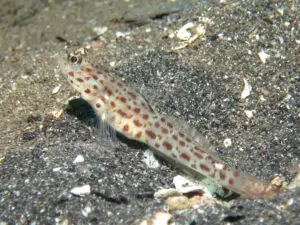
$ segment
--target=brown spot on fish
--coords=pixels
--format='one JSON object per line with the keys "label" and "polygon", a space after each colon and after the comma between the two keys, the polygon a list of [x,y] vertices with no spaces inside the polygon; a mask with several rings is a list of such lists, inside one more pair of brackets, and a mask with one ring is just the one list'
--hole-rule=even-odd
{"label": "brown spot on fish", "polygon": [[116,107],[116,103],[114,101],[110,101],[111,108],[112,106],[113,108]]}
{"label": "brown spot on fish", "polygon": [[120,99],[123,103],[126,103],[127,99],[125,97],[121,96]]}
{"label": "brown spot on fish", "polygon": [[84,69],[86,71],[84,72],[91,73],[93,72],[93,69],[92,68],[88,68],[88,67]]}
{"label": "brown spot on fish", "polygon": [[184,147],[185,146],[185,142],[183,141],[179,141],[179,144]]}
{"label": "brown spot on fish", "polygon": [[142,134],[142,131],[138,131],[135,136],[137,137],[135,138],[140,138]]}
{"label": "brown spot on fish", "polygon": [[167,126],[170,128],[173,128],[173,125],[169,122],[167,122]]}
{"label": "brown spot on fish", "polygon": [[177,141],[178,139],[179,138],[175,135],[172,135],[173,140]]}
{"label": "brown spot on fish", "polygon": [[129,95],[134,99],[136,99],[136,95],[134,93],[130,92],[128,92],[128,96]]}
{"label": "brown spot on fish", "polygon": [[163,145],[167,150],[172,150],[173,147],[172,146],[169,142],[165,141],[164,140]]}
{"label": "brown spot on fish", "polygon": [[74,73],[72,72],[68,72],[68,75],[72,77],[74,77]]}
{"label": "brown spot on fish", "polygon": [[156,137],[156,135],[150,130],[146,130],[145,132],[150,138],[155,139]]}
{"label": "brown spot on fish", "polygon": [[104,91],[106,91],[110,97],[112,95],[112,91],[106,86],[105,85]]}
{"label": "brown spot on fish", "polygon": [[135,108],[134,111],[135,113],[139,113],[140,112],[140,108]]}
{"label": "brown spot on fish", "polygon": [[182,158],[188,161],[190,161],[190,156],[188,154],[184,153],[183,153],[179,156]]}
{"label": "brown spot on fish", "polygon": [[161,130],[164,134],[168,134],[169,133],[168,129],[164,128],[161,128]]}
{"label": "brown spot on fish", "polygon": [[202,154],[201,154],[197,152],[192,153],[198,158],[201,159],[203,158]]}
{"label": "brown spot on fish", "polygon": [[137,127],[141,127],[143,125],[138,121],[140,120],[136,119],[133,121],[134,123]]}
{"label": "brown spot on fish", "polygon": [[200,164],[200,167],[201,169],[207,171],[205,172],[210,172],[210,168],[206,165],[204,164]]}
{"label": "brown spot on fish", "polygon": [[129,125],[127,124],[126,123],[123,127],[123,131],[126,132],[129,130]]}
{"label": "brown spot on fish", "polygon": [[221,180],[225,180],[226,176],[226,174],[224,172],[220,171],[219,170],[219,175]]}
{"label": "brown spot on fish", "polygon": [[91,75],[95,81],[96,80],[99,78],[97,75],[93,74]]}
{"label": "brown spot on fish", "polygon": [[76,78],[76,79],[78,82],[83,83],[84,81],[84,80],[80,78]]}

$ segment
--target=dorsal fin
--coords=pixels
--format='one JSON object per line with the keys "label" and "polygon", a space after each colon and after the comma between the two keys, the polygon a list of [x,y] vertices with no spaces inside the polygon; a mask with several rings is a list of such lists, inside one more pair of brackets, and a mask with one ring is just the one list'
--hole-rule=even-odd
{"label": "dorsal fin", "polygon": [[175,124],[178,130],[186,135],[198,144],[196,145],[205,151],[216,158],[218,158],[218,156],[216,154],[214,146],[212,146],[209,142],[196,128],[192,127],[186,122],[180,119],[174,117],[168,116],[164,116],[167,120],[173,124]]}

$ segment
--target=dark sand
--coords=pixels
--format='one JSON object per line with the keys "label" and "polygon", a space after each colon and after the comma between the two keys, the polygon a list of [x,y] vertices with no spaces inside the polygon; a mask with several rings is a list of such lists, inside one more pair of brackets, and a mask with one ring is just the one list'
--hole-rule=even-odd
{"label": "dark sand", "polygon": [[[76,116],[68,112],[58,119],[53,118],[53,112],[58,112],[70,96],[77,95],[61,74],[52,56],[65,54],[65,40],[83,46],[95,41],[103,46],[90,52],[90,60],[101,69],[114,72],[132,86],[138,88],[159,111],[186,121],[205,135],[216,148],[218,156],[231,165],[265,180],[269,180],[276,175],[289,183],[297,173],[300,155],[299,121],[300,117],[300,64],[299,1],[227,1],[225,5],[214,1],[178,0],[173,2],[156,0],[70,1],[51,0],[9,1],[2,0],[0,11],[0,137],[0,224],[137,224],[144,218],[148,219],[157,211],[167,209],[165,202],[153,199],[153,193],[160,189],[173,187],[172,180],[175,175],[183,173],[162,160],[158,169],[149,169],[142,160],[145,146],[120,140],[112,142],[101,136],[99,130],[93,126],[93,118],[86,114],[86,110],[77,111]],[[202,204],[198,209],[180,210],[171,210],[173,223],[179,224],[299,224],[300,204],[299,190],[294,189],[280,193],[274,200],[233,200],[229,202],[220,201],[215,205]],[[208,18],[210,22],[205,24],[206,33],[184,48],[173,50],[182,44],[178,38],[170,38],[169,34],[177,30],[189,21],[200,25],[199,17]],[[93,193],[83,197],[77,197],[70,194],[71,188],[90,183]],[[253,89],[246,99],[240,98],[243,87],[243,78],[247,79]],[[108,30],[98,38],[92,28],[105,25]],[[86,159],[83,163],[73,166],[72,161],[80,154]],[[258,55],[262,50],[269,55],[265,63],[260,62]],[[232,146],[225,148],[223,142],[225,138],[231,138]],[[116,31],[128,32],[125,38],[117,38]],[[253,118],[246,117],[245,110],[254,110]],[[51,90],[60,85],[59,91],[54,96]]]}

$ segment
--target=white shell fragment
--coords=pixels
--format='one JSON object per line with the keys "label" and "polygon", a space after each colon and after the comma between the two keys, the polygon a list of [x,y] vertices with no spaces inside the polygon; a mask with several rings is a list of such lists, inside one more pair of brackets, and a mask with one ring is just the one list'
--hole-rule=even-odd
{"label": "white shell fragment", "polygon": [[191,22],[189,22],[183,26],[177,31],[177,35],[176,35],[178,39],[183,40],[181,41],[186,41],[190,39],[192,35],[193,34],[189,31],[187,30],[193,28],[194,26],[195,25]]}
{"label": "white shell fragment", "polygon": [[75,164],[79,163],[84,162],[84,157],[81,155],[79,155],[74,159],[73,164]]}
{"label": "white shell fragment", "polygon": [[177,191],[180,193],[184,194],[192,192],[199,192],[206,195],[211,196],[210,192],[209,191],[205,186],[198,183],[195,183],[191,181],[186,178],[179,175],[173,178],[173,182]]}
{"label": "white shell fragment", "polygon": [[139,225],[166,225],[170,224],[170,219],[171,221],[172,216],[169,212],[159,211],[155,213],[150,220],[144,220],[139,223]]}
{"label": "white shell fragment", "polygon": [[149,168],[158,168],[159,166],[160,165],[158,161],[155,157],[152,151],[147,150],[144,152],[144,156],[142,160]]}
{"label": "white shell fragment", "polygon": [[253,110],[245,110],[244,112],[249,119],[253,117]]}
{"label": "white shell fragment", "polygon": [[59,167],[55,167],[57,168],[53,168],[52,172],[53,170],[53,172],[57,172],[61,170],[63,168]]}
{"label": "white shell fragment", "polygon": [[78,196],[82,196],[80,197],[87,195],[91,193],[91,186],[89,185],[83,185],[83,186],[72,188],[70,192],[74,195]]}
{"label": "white shell fragment", "polygon": [[230,138],[225,138],[223,143],[226,148],[231,146],[232,144],[232,142]]}
{"label": "white shell fragment", "polygon": [[59,85],[55,87],[52,91],[52,95],[54,95],[58,93],[61,87],[61,85]]}
{"label": "white shell fragment", "polygon": [[266,61],[270,56],[271,55],[269,55],[262,50],[258,53],[259,58],[262,64],[263,62],[263,65]]}
{"label": "white shell fragment", "polygon": [[241,94],[241,99],[243,99],[247,98],[250,94],[252,90],[252,87],[245,78],[243,78],[244,86],[244,88]]}
{"label": "white shell fragment", "polygon": [[162,212],[157,212],[154,216],[152,220],[152,224],[155,225],[168,225],[170,220],[172,217],[171,213],[165,212],[160,211]]}

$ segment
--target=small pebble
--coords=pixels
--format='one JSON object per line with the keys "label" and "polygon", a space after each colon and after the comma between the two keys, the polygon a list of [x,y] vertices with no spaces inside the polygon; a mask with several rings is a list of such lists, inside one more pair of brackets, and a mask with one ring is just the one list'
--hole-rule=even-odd
{"label": "small pebble", "polygon": [[263,62],[263,64],[267,62],[265,61],[271,56],[269,55],[262,50],[258,53],[259,58],[262,64]]}
{"label": "small pebble", "polygon": [[74,159],[73,164],[75,164],[79,163],[84,162],[84,157],[81,155],[79,155]]}
{"label": "small pebble", "polygon": [[144,153],[142,161],[149,167],[147,168],[158,168],[160,164],[159,163],[157,159],[155,157],[152,151],[148,150],[147,149]]}
{"label": "small pebble", "polygon": [[58,168],[53,168],[53,172],[57,172],[61,170],[61,167],[56,167]]}
{"label": "small pebble", "polygon": [[232,144],[232,142],[230,138],[226,138],[226,140],[225,138],[223,143],[226,148],[231,146]]}
{"label": "small pebble", "polygon": [[70,192],[74,195],[78,196],[82,196],[80,197],[87,195],[91,193],[91,189],[90,185],[83,185],[83,186],[72,188]]}
{"label": "small pebble", "polygon": [[243,99],[247,98],[250,94],[252,90],[252,87],[245,78],[243,78],[244,86],[244,88],[241,94],[241,99]]}
{"label": "small pebble", "polygon": [[61,85],[59,85],[55,87],[52,91],[52,95],[54,95],[58,93],[60,89]]}
{"label": "small pebble", "polygon": [[251,110],[245,110],[244,112],[249,119],[253,117],[253,111]]}
{"label": "small pebble", "polygon": [[185,41],[189,40],[192,35],[190,31],[187,30],[190,29],[194,27],[194,23],[190,22],[188,22],[188,23],[181,27],[177,32],[177,38],[183,41]]}

